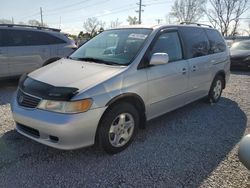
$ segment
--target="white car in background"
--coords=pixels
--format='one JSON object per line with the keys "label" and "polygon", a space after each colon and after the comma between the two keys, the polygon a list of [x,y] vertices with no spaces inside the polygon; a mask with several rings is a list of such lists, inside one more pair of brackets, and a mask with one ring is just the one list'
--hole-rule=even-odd
{"label": "white car in background", "polygon": [[23,73],[30,72],[36,69],[53,62],[63,57],[67,57],[69,55],[77,48],[74,42],[70,39],[58,29],[49,28],[43,27],[37,27],[22,25],[4,24],[0,24],[0,79],[2,78],[22,75]]}

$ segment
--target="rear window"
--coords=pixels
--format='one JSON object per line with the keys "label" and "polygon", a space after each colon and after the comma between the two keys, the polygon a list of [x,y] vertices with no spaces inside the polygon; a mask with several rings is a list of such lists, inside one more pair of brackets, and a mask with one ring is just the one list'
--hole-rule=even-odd
{"label": "rear window", "polygon": [[209,53],[211,54],[223,52],[226,50],[226,45],[224,40],[218,31],[210,29],[206,29],[206,32],[209,40],[210,46]]}
{"label": "rear window", "polygon": [[47,33],[42,32],[38,31],[33,31],[15,30],[9,30],[6,32],[8,32],[6,44],[8,46],[30,46],[47,45],[58,44],[67,43],[63,40],[58,38]]}
{"label": "rear window", "polygon": [[209,42],[207,37],[203,28],[187,27],[180,27],[179,29],[183,39],[185,45],[184,49],[186,53],[186,57],[189,58],[193,58],[208,55],[209,51]]}

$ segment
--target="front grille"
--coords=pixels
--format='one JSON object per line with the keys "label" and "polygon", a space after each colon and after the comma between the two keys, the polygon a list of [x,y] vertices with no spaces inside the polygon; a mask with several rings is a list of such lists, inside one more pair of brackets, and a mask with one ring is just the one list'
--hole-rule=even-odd
{"label": "front grille", "polygon": [[30,95],[23,92],[19,89],[17,95],[17,101],[19,105],[24,107],[31,108],[36,108],[40,102],[41,100],[41,99]]}
{"label": "front grille", "polygon": [[36,138],[39,138],[40,136],[40,135],[39,131],[35,129],[21,124],[17,123],[17,126],[19,130],[27,134]]}

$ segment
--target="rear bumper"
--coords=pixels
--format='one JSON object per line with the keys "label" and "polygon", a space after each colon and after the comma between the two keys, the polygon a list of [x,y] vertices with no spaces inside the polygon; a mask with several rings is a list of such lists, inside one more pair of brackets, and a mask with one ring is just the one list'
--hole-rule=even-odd
{"label": "rear bumper", "polygon": [[67,150],[71,149],[75,149],[88,146],[93,145],[95,141],[95,136],[98,124],[100,119],[106,108],[100,108],[94,109],[84,113],[74,114],[63,114],[51,112],[46,111],[37,109],[30,109],[19,106],[16,101],[15,97],[14,97],[11,104],[13,117],[17,124],[16,128],[19,133],[36,141],[41,143],[55,148]]}

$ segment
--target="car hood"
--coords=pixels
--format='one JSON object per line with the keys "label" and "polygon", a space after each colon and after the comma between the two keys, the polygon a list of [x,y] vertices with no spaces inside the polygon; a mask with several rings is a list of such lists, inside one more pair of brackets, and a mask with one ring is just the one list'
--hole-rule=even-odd
{"label": "car hood", "polygon": [[246,50],[231,50],[230,52],[230,56],[233,58],[244,58],[250,56],[250,51]]}
{"label": "car hood", "polygon": [[124,66],[114,66],[89,62],[78,61],[67,59],[62,59],[58,61],[41,68],[29,74],[28,76],[36,80],[58,87],[70,87],[77,88],[80,90],[84,90],[104,81],[117,74],[125,68]]}

